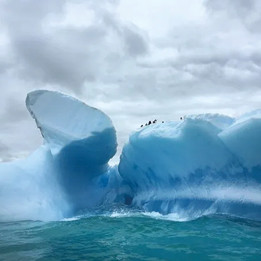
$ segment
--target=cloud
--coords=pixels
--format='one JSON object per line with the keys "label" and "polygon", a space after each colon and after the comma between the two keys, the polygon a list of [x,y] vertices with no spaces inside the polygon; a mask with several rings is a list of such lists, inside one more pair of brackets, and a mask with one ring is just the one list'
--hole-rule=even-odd
{"label": "cloud", "polygon": [[261,5],[260,1],[256,0],[248,0],[250,1],[240,0],[236,1],[230,0],[224,0],[220,1],[216,0],[207,0],[205,4],[206,4],[207,9],[218,15],[225,15],[229,17],[231,20],[231,18],[235,19],[239,19],[246,28],[248,30],[252,32],[253,33],[261,33],[261,19],[259,9],[260,11]]}
{"label": "cloud", "polygon": [[0,141],[0,162],[3,161],[7,161],[9,158],[9,150],[7,146]]}
{"label": "cloud", "polygon": [[12,0],[0,0],[0,119],[1,123],[0,138],[3,149],[9,156],[29,153],[41,143],[41,137],[23,103],[27,92],[36,89],[46,89],[62,91],[81,99],[92,106],[101,109],[111,117],[118,131],[119,147],[125,142],[130,132],[149,120],[156,119],[179,119],[180,115],[204,112],[219,112],[235,115],[259,107],[261,95],[261,64],[260,45],[261,41],[260,28],[261,14],[257,11],[261,8],[259,0],[244,1],[222,0],[193,1],[147,0],[142,1],[104,0],[100,1],[88,0],[58,1]]}
{"label": "cloud", "polygon": [[50,84],[59,85],[74,91],[80,93],[83,87],[85,82],[93,82],[102,77],[106,72],[115,62],[122,62],[116,54],[128,59],[147,53],[147,47],[142,35],[135,31],[135,27],[126,25],[115,18],[113,13],[106,10],[101,10],[95,5],[89,5],[87,0],[87,5],[94,13],[93,21],[88,25],[79,27],[74,25],[64,26],[61,22],[60,26],[53,26],[52,21],[56,19],[48,15],[55,14],[62,19],[67,15],[65,13],[66,1],[58,1],[54,3],[50,1],[44,4],[31,0],[24,2],[13,0],[5,3],[2,7],[3,23],[5,24],[12,47],[12,51],[15,55],[18,64],[16,65],[19,77],[28,81],[34,81],[43,84]]}

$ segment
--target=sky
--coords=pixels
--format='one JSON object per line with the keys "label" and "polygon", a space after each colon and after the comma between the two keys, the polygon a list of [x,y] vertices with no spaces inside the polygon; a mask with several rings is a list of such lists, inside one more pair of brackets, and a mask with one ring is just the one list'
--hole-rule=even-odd
{"label": "sky", "polygon": [[8,161],[26,156],[36,149],[42,142],[40,133],[25,107],[26,94],[32,90],[41,89],[55,90],[71,95],[104,112],[111,118],[117,131],[119,148],[118,155],[129,134],[150,120],[178,120],[181,115],[203,113],[219,113],[235,116],[261,107],[261,0],[255,0],[91,0],[0,0],[0,161]]}

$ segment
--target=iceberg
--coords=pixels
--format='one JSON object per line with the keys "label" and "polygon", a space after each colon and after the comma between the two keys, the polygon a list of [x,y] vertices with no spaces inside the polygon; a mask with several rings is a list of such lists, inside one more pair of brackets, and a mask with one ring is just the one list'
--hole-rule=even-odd
{"label": "iceberg", "polygon": [[[226,145],[237,157],[240,160],[241,164],[249,169],[257,168],[261,166],[261,110],[258,110],[251,113],[246,114],[237,119],[235,122],[221,133],[219,135],[220,138]],[[259,175],[260,179],[261,171]]]}
{"label": "iceberg", "polygon": [[259,219],[261,218],[261,191],[260,187],[261,179],[261,157],[260,114],[255,113],[239,119],[234,119],[221,115],[197,115],[187,116],[184,121],[153,124],[143,128],[131,134],[129,140],[124,146],[119,166],[119,171],[122,177],[128,184],[131,189],[130,195],[133,199],[132,203],[146,211],[155,211],[163,214],[176,213],[181,217],[191,219],[202,215],[219,213]]}
{"label": "iceberg", "polygon": [[43,137],[43,145],[34,153],[26,159],[13,162],[0,164],[0,201],[1,207],[0,220],[21,219],[37,219],[46,220],[60,219],[71,215],[80,209],[98,205],[107,192],[104,184],[108,184],[110,179],[100,178],[108,172],[118,174],[107,163],[115,155],[117,146],[116,132],[109,117],[99,110],[93,108],[74,98],[56,92],[39,90],[29,93],[26,99],[26,106],[40,130]]}
{"label": "iceberg", "polygon": [[117,148],[116,131],[109,117],[99,110],[91,107],[76,99],[57,92],[40,90],[29,93],[26,99],[26,107],[33,118],[43,137],[43,145],[26,159],[0,164],[0,221],[21,220],[58,220],[101,207],[108,210],[115,204],[127,204],[146,212],[173,213],[183,219],[191,219],[210,214],[227,214],[261,220],[261,109],[237,118],[216,114],[187,115],[184,120],[151,124],[131,133],[123,148],[119,165],[111,166],[107,163],[115,155]]}
{"label": "iceberg", "polygon": [[215,126],[222,130],[226,129],[234,123],[235,119],[231,117],[226,115],[208,113],[206,114],[191,115],[185,116],[185,119],[201,120],[210,122],[211,123]]}

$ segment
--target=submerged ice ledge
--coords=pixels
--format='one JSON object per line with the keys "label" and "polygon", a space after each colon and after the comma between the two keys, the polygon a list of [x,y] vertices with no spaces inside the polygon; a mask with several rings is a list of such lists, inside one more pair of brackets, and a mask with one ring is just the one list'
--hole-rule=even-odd
{"label": "submerged ice ledge", "polygon": [[165,214],[174,213],[187,220],[206,214],[223,213],[258,219],[261,219],[261,110],[244,115],[237,119],[217,114],[204,114],[187,116],[184,121],[153,124],[133,132],[124,146],[119,165],[112,168],[107,163],[115,155],[117,147],[116,131],[109,117],[97,109],[91,107],[78,100],[57,92],[47,91],[35,91],[27,95],[26,105],[43,137],[43,145],[34,153],[26,159],[13,162],[0,164],[0,220],[23,220],[27,219],[54,220],[69,217],[80,211],[84,211],[99,206],[110,208],[111,203],[123,203],[137,207],[145,211],[155,211]]}

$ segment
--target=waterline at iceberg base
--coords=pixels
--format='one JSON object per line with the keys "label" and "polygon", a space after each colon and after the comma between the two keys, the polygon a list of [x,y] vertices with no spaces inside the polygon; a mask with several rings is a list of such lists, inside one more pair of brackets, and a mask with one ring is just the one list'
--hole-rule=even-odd
{"label": "waterline at iceberg base", "polygon": [[26,159],[0,164],[0,220],[5,222],[29,220],[50,221],[68,219],[83,213],[87,215],[98,209],[103,209],[104,213],[118,206],[147,214],[156,213],[161,216],[175,216],[176,220],[192,220],[207,215],[223,214],[261,221],[261,110],[246,114],[236,119],[219,114],[192,115],[179,122],[156,123],[139,129],[131,134],[123,149],[119,165],[111,167],[108,162],[115,155],[117,148],[116,131],[109,117],[99,110],[88,106],[80,101],[60,93],[40,90],[29,93],[26,100],[26,105],[43,137],[43,145]]}
{"label": "waterline at iceberg base", "polygon": [[117,148],[116,131],[109,117],[102,112],[64,94],[48,91],[35,91],[27,94],[26,105],[43,137],[43,145],[25,159],[0,164],[0,260],[151,260],[259,260],[261,253],[260,243],[261,233],[261,136],[261,111],[256,111],[235,119],[223,115],[213,114],[189,115],[183,121],[158,123],[141,128],[131,134],[123,149],[118,166],[109,166],[108,161],[115,156]]}

